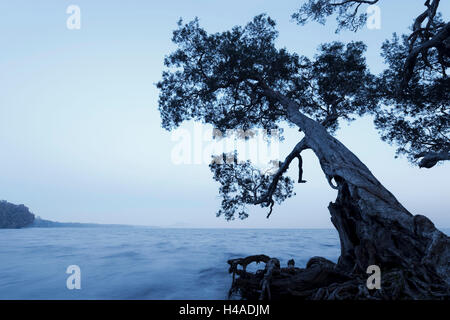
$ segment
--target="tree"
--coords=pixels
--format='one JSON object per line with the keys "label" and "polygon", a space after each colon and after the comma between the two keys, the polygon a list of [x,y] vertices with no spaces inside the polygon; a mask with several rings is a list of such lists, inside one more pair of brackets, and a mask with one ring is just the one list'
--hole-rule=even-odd
{"label": "tree", "polygon": [[[447,70],[450,66],[450,22],[445,22],[438,11],[441,0],[426,0],[424,4],[425,10],[414,19],[411,29],[411,34],[399,36],[394,34],[392,40],[387,40],[382,46],[382,54],[388,67],[381,75],[378,84],[379,99],[380,105],[375,114],[375,124],[381,133],[382,139],[398,146],[397,154],[406,154],[411,162],[416,163],[421,167],[430,168],[436,165],[439,161],[450,160],[450,80],[447,75]],[[310,20],[317,21],[323,24],[329,16],[336,14],[338,25],[337,31],[344,29],[356,31],[366,23],[367,14],[361,9],[365,6],[377,4],[382,0],[369,1],[365,0],[308,0],[292,17],[300,24],[304,24]]]}
{"label": "tree", "polygon": [[[332,135],[336,129],[338,119],[347,119],[372,111],[378,104],[377,81],[367,70],[364,56],[365,46],[361,43],[333,43],[323,45],[313,60],[290,53],[285,49],[277,49],[274,43],[277,36],[274,20],[260,14],[244,27],[237,27],[225,32],[210,34],[200,27],[197,19],[186,24],[179,22],[179,28],[174,33],[173,40],[178,48],[165,59],[166,70],[157,86],[160,91],[159,106],[163,127],[170,130],[189,118],[211,124],[221,131],[228,129],[277,128],[282,121],[298,127],[303,136],[273,176],[268,177],[251,166],[249,162],[243,164],[236,161],[216,161],[211,164],[214,177],[221,185],[220,191],[223,198],[220,214],[231,220],[237,213],[241,218],[246,218],[245,206],[250,204],[270,207],[270,214],[275,201],[280,202],[292,195],[292,180],[284,176],[293,159],[299,159],[299,182],[302,182],[301,152],[308,148],[314,152],[331,187],[338,190],[338,197],[329,207],[332,222],[338,230],[341,241],[341,254],[335,270],[354,278],[363,275],[369,265],[377,264],[393,272],[405,272],[402,276],[388,278],[392,281],[404,281],[410,274],[415,287],[406,289],[401,294],[417,297],[448,294],[448,276],[449,239],[424,216],[414,216],[406,210],[357,157]],[[423,278],[429,280],[430,285],[424,285]],[[329,292],[329,298],[337,293]]]}

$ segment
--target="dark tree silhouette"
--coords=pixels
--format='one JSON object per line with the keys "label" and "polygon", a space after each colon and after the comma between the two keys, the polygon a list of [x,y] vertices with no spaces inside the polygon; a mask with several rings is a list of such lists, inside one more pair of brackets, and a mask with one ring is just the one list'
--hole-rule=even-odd
{"label": "dark tree silhouette", "polygon": [[[221,185],[222,207],[219,213],[231,220],[237,213],[242,219],[246,217],[245,205],[253,204],[270,207],[269,216],[275,202],[279,203],[292,195],[292,181],[284,174],[294,158],[299,160],[299,182],[306,182],[302,179],[301,154],[307,148],[314,152],[331,187],[338,191],[337,200],[329,205],[332,221],[339,233],[341,244],[341,255],[337,264],[316,259],[308,264],[309,271],[297,270],[288,294],[311,298],[368,297],[384,298],[401,297],[441,297],[448,294],[449,268],[449,239],[425,217],[409,213],[357,157],[332,135],[337,127],[337,119],[348,119],[375,110],[379,103],[377,90],[380,81],[368,73],[364,57],[365,46],[361,43],[332,43],[321,46],[316,56],[311,60],[278,48],[274,44],[277,34],[274,21],[265,15],[259,15],[244,27],[236,27],[223,33],[209,34],[199,26],[198,19],[184,25],[180,20],[179,27],[174,33],[173,40],[178,48],[164,60],[168,68],[163,74],[163,78],[157,85],[160,90],[159,106],[163,127],[169,130],[190,119],[211,124],[222,132],[228,129],[277,128],[282,121],[298,127],[303,136],[273,176],[266,176],[247,162],[214,161],[210,166],[215,178]],[[383,278],[385,289],[372,293],[368,292],[365,283],[367,266],[377,264],[389,275]],[[263,281],[263,293],[267,289],[278,264],[270,259]],[[279,284],[279,292],[286,286]],[[235,272],[235,262],[230,262]]]}
{"label": "dark tree silhouette", "polygon": [[[379,81],[380,105],[376,112],[375,123],[381,134],[383,140],[398,145],[397,154],[406,154],[410,160],[421,167],[430,168],[436,165],[439,161],[450,160],[450,80],[447,75],[447,71],[450,66],[450,22],[445,22],[438,11],[441,0],[426,0],[424,4],[425,10],[414,19],[411,29],[411,34],[399,36],[394,34],[393,39],[385,42],[382,49],[382,55],[389,67],[381,76]],[[335,14],[338,22],[338,30],[345,29],[356,31],[364,25],[367,19],[367,15],[364,10],[365,6],[376,4],[384,0],[377,0],[369,1],[363,0],[308,0],[297,12],[293,14],[293,18],[300,24],[304,24],[310,20],[317,21],[323,24],[329,16]]]}
{"label": "dark tree silhouette", "polygon": [[28,226],[34,222],[35,218],[34,214],[31,213],[27,207],[22,204],[20,205],[16,205],[8,202],[4,200],[0,200],[0,228],[22,228]]}
{"label": "dark tree silhouette", "polygon": [[343,29],[348,29],[354,31],[356,31],[366,24],[367,19],[367,15],[365,12],[361,13],[361,7],[377,4],[380,0],[309,0],[301,6],[299,10],[292,15],[292,18],[296,20],[302,26],[310,20],[325,24],[327,18],[336,13],[336,20],[338,24],[337,33]]}
{"label": "dark tree silhouette", "polygon": [[[174,34],[173,41],[181,47],[164,61],[171,70],[164,72],[162,81],[157,84],[161,91],[159,106],[164,126],[167,130],[175,127],[184,120],[195,119],[211,124],[223,132],[228,129],[238,129],[247,130],[253,128],[276,129],[281,121],[293,122],[286,103],[295,103],[294,108],[300,105],[302,111],[331,133],[337,129],[339,119],[352,120],[354,115],[361,115],[377,106],[373,98],[376,87],[372,76],[368,73],[363,55],[366,48],[362,43],[334,43],[322,45],[314,60],[288,53],[285,49],[276,49],[274,43],[277,33],[274,28],[275,22],[261,14],[244,28],[236,27],[232,31],[210,35],[200,28],[197,20],[181,26]],[[216,180],[222,183],[221,193],[224,199],[220,213],[228,219],[232,219],[236,210],[241,207],[240,217],[246,217],[243,204],[259,204],[272,207],[274,195],[278,203],[291,196],[292,182],[288,179],[280,179],[294,159],[301,159],[300,152],[309,147],[305,137],[293,150],[280,167],[270,186],[262,173],[258,172],[261,177],[248,180],[243,180],[230,177],[223,179],[225,172],[241,171],[249,173],[251,165],[224,161],[220,165],[216,162],[211,165]],[[231,197],[237,188],[244,192],[237,192],[238,196]],[[333,175],[327,175],[330,183]],[[251,168],[253,173],[257,172],[256,168]]]}
{"label": "dark tree silhouette", "polygon": [[422,59],[415,63],[415,72],[410,78],[407,85],[399,87],[404,79],[404,64],[405,58],[408,54],[408,39],[405,35],[401,38],[394,34],[393,40],[384,42],[382,54],[389,67],[381,74],[378,84],[380,96],[380,106],[375,114],[375,123],[381,134],[383,139],[389,142],[394,142],[398,147],[397,154],[406,154],[412,162],[418,163],[419,167],[431,168],[441,161],[450,159],[450,79],[441,70],[438,53],[436,51],[428,54],[426,60]]}

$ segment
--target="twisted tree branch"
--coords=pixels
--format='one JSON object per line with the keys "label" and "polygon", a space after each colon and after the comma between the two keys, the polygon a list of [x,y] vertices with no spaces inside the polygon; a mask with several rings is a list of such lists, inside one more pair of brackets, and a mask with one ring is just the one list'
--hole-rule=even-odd
{"label": "twisted tree branch", "polygon": [[[309,148],[307,142],[306,138],[303,138],[294,148],[286,158],[284,162],[280,166],[277,172],[274,174],[273,179],[266,193],[260,198],[255,200],[253,204],[257,205],[258,204],[264,204],[270,205],[270,211],[267,217],[268,218],[270,217],[274,203],[272,197],[276,189],[278,183],[280,179],[287,170],[290,164],[295,158],[299,158],[302,151]],[[299,181],[306,182],[301,179],[303,170],[302,170],[299,177]],[[301,164],[299,164],[299,169],[301,169]]]}
{"label": "twisted tree branch", "polygon": [[419,163],[419,167],[422,168],[431,168],[435,166],[439,161],[450,160],[450,154],[448,150],[441,152],[423,152],[417,155],[416,156],[417,159],[422,158]]}

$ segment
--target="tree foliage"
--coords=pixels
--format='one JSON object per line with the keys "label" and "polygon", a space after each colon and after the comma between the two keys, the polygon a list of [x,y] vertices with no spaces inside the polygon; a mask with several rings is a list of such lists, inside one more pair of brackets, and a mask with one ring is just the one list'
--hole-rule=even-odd
{"label": "tree foliage", "polygon": [[[272,181],[272,176],[254,167],[250,161],[239,162],[237,158],[237,153],[232,154],[223,154],[223,159],[221,162],[213,161],[210,165],[214,180],[220,183],[219,193],[222,199],[221,205],[221,209],[217,212],[217,216],[223,216],[228,220],[232,220],[237,216],[241,219],[248,218],[247,205],[254,205],[262,197],[269,188]],[[272,211],[273,206],[275,202],[279,204],[294,195],[293,190],[293,180],[286,176],[281,178],[276,187],[272,197],[272,202],[260,202],[261,207],[265,207],[270,206],[269,216]]]}
{"label": "tree foliage", "polygon": [[383,44],[382,53],[386,63],[390,67],[381,74],[378,84],[379,91],[382,98],[380,108],[376,111],[375,123],[381,134],[383,140],[395,143],[398,147],[397,153],[407,155],[411,162],[418,162],[420,167],[433,167],[438,161],[448,159],[448,153],[450,149],[450,78],[441,75],[438,53],[434,51],[429,53],[426,61],[422,59],[416,62],[415,70],[407,86],[399,89],[399,83],[403,82],[404,72],[404,61],[408,54],[408,39],[405,35],[401,37],[394,35],[392,40],[388,40]]}
{"label": "tree foliage", "polygon": [[255,127],[270,129],[278,129],[277,122],[285,118],[285,111],[261,93],[254,85],[259,78],[264,78],[268,85],[284,92],[295,90],[288,90],[306,85],[299,76],[300,62],[298,55],[288,53],[285,49],[276,49],[273,43],[278,34],[274,28],[275,22],[266,16],[260,15],[244,27],[236,27],[226,32],[210,34],[200,27],[197,19],[184,25],[179,21],[179,29],[175,31],[172,40],[179,48],[165,59],[165,65],[171,69],[163,73],[163,80],[157,85],[161,92],[159,103],[164,128],[169,129],[176,127],[183,121],[192,119],[211,124],[220,131],[239,128],[245,130]]}
{"label": "tree foliage", "polygon": [[[388,67],[380,76],[377,82],[378,99],[379,105],[375,113],[375,124],[384,140],[397,145],[397,154],[405,154],[411,162],[416,163],[421,167],[431,168],[440,161],[450,159],[450,117],[449,113],[450,109],[449,102],[450,82],[447,75],[450,64],[450,23],[443,20],[439,10],[440,0],[426,0],[424,4],[425,10],[416,17],[413,22],[410,35],[400,35],[394,34],[392,40],[386,40],[382,48],[382,55]],[[367,15],[361,12],[362,7],[379,3],[380,0],[367,1],[363,0],[307,0],[293,16],[299,24],[303,24],[310,20],[324,23],[329,16],[335,14],[338,22],[338,30],[345,29],[356,31],[362,27],[366,21]]]}
{"label": "tree foliage", "polygon": [[[163,127],[168,130],[178,127],[183,121],[192,120],[210,124],[223,133],[230,129],[279,129],[281,122],[293,123],[287,106],[293,103],[301,114],[319,123],[332,135],[337,130],[340,120],[350,120],[368,113],[375,115],[375,123],[383,139],[398,146],[397,153],[406,155],[420,166],[430,168],[440,161],[449,159],[449,81],[447,77],[449,62],[449,24],[444,22],[438,12],[439,0],[426,0],[427,9],[415,19],[410,36],[395,36],[383,44],[382,55],[388,67],[378,77],[369,73],[364,56],[366,45],[361,42],[335,42],[322,44],[314,57],[309,58],[276,46],[277,31],[275,21],[266,15],[258,15],[245,26],[237,26],[228,31],[210,34],[200,26],[198,18],[185,24],[181,19],[172,39],[178,48],[165,58],[166,69],[157,85],[160,91],[159,106]],[[271,177],[248,162],[227,161],[213,162],[210,166],[215,178],[221,185],[219,191],[223,201],[218,214],[228,219],[247,217],[246,206],[252,204],[270,208],[269,216],[275,203],[280,203],[293,195],[293,181],[284,175],[293,160],[299,159],[299,182],[304,183],[301,152],[310,147],[303,138],[280,165],[278,171]],[[308,0],[293,16],[301,25],[312,19],[324,23],[327,17],[337,13],[339,29],[346,28],[356,32],[368,18],[360,10],[361,6],[375,4],[380,0]],[[333,187],[331,174],[326,173],[329,183]],[[317,154],[323,151],[313,150]]]}
{"label": "tree foliage", "polygon": [[325,24],[327,18],[335,13],[338,26],[336,33],[343,29],[348,29],[354,31],[356,31],[362,27],[367,22],[367,15],[365,12],[361,13],[360,10],[361,6],[366,5],[372,5],[378,3],[379,0],[308,0],[301,6],[299,10],[292,15],[292,18],[297,21],[298,24],[302,25],[306,24],[309,20],[316,21],[322,24]]}
{"label": "tree foliage", "polygon": [[[289,53],[285,48],[278,49],[275,45],[277,34],[274,21],[266,15],[259,15],[244,27],[237,27],[225,32],[210,34],[200,27],[198,19],[185,24],[180,21],[178,29],[174,31],[173,40],[178,48],[165,59],[166,70],[161,81],[157,85],[160,90],[159,106],[163,127],[170,130],[180,125],[183,121],[192,119],[210,124],[222,132],[232,128],[246,130],[256,128],[277,129],[281,121],[288,121],[286,107],[266,91],[268,87],[298,104],[302,112],[319,122],[332,134],[338,128],[338,119],[351,120],[354,116],[363,114],[375,106],[373,101],[375,82],[367,69],[364,54],[366,47],[362,42],[343,43],[335,42],[322,45],[313,59]],[[215,179],[221,183],[222,209],[218,212],[230,220],[237,211],[240,217],[246,217],[243,205],[252,203],[272,207],[274,202],[281,202],[292,195],[291,181],[281,176],[294,158],[302,160],[297,149],[285,162],[274,183],[268,183],[275,180],[247,164],[233,163],[211,164]]]}
{"label": "tree foliage", "polygon": [[318,54],[313,61],[295,54],[291,54],[285,48],[277,49],[274,42],[278,34],[275,28],[275,21],[264,15],[259,15],[244,27],[235,27],[230,31],[210,35],[200,27],[197,19],[184,25],[179,21],[179,29],[174,32],[173,41],[179,48],[165,59],[165,64],[169,69],[163,73],[163,79],[156,85],[160,90],[159,108],[162,118],[162,126],[169,130],[179,126],[183,121],[192,119],[211,124],[224,133],[227,129],[241,129],[246,130],[252,128],[277,129],[280,121],[286,120],[286,111],[277,102],[267,97],[257,82],[262,78],[266,85],[294,100],[302,106],[304,112],[319,121],[326,121],[329,128],[334,130],[337,122],[332,119],[340,116],[348,118],[352,113],[359,114],[363,113],[366,100],[366,90],[370,85],[371,77],[367,70],[363,54],[367,47],[360,42],[346,44],[336,43],[322,45]]}

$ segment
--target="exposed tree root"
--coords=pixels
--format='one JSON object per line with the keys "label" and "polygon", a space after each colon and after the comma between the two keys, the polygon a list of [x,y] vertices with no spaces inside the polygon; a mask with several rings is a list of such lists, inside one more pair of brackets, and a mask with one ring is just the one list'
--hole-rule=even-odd
{"label": "exposed tree root", "polygon": [[[296,268],[292,267],[282,268],[276,263],[278,259],[266,257],[268,258],[265,268],[253,273],[238,269],[238,277],[234,279],[229,294],[229,298],[237,294],[241,299],[250,300],[279,300],[283,299],[314,300],[388,300],[433,299],[446,300],[450,299],[448,286],[444,283],[438,284],[431,284],[423,280],[421,275],[411,269],[407,270],[397,269],[383,270],[381,280],[381,289],[368,289],[366,284],[368,275],[355,273],[347,273],[332,262],[320,257],[312,257],[305,268]],[[230,260],[229,264],[233,264],[235,260]]]}
{"label": "exposed tree root", "polygon": [[[291,260],[287,268],[281,268],[278,260],[264,255],[258,255],[245,258],[229,260],[230,271],[233,275],[233,280],[229,295],[238,294],[241,298],[253,300],[261,299],[268,300],[286,299],[331,300],[353,299],[360,300],[443,299],[450,299],[449,248],[449,237],[436,229],[430,220],[420,215],[412,216],[402,224],[386,216],[363,214],[359,206],[361,201],[353,196],[348,184],[338,179],[339,191],[337,200],[329,205],[332,221],[339,233],[341,244],[341,256],[336,264],[324,258],[312,257],[305,268],[296,268]],[[366,273],[368,265],[378,265],[381,270],[381,288],[368,290],[367,280],[370,275]],[[247,265],[253,262],[266,264],[265,268],[254,273],[247,272]],[[412,225],[408,229],[410,221]]]}

